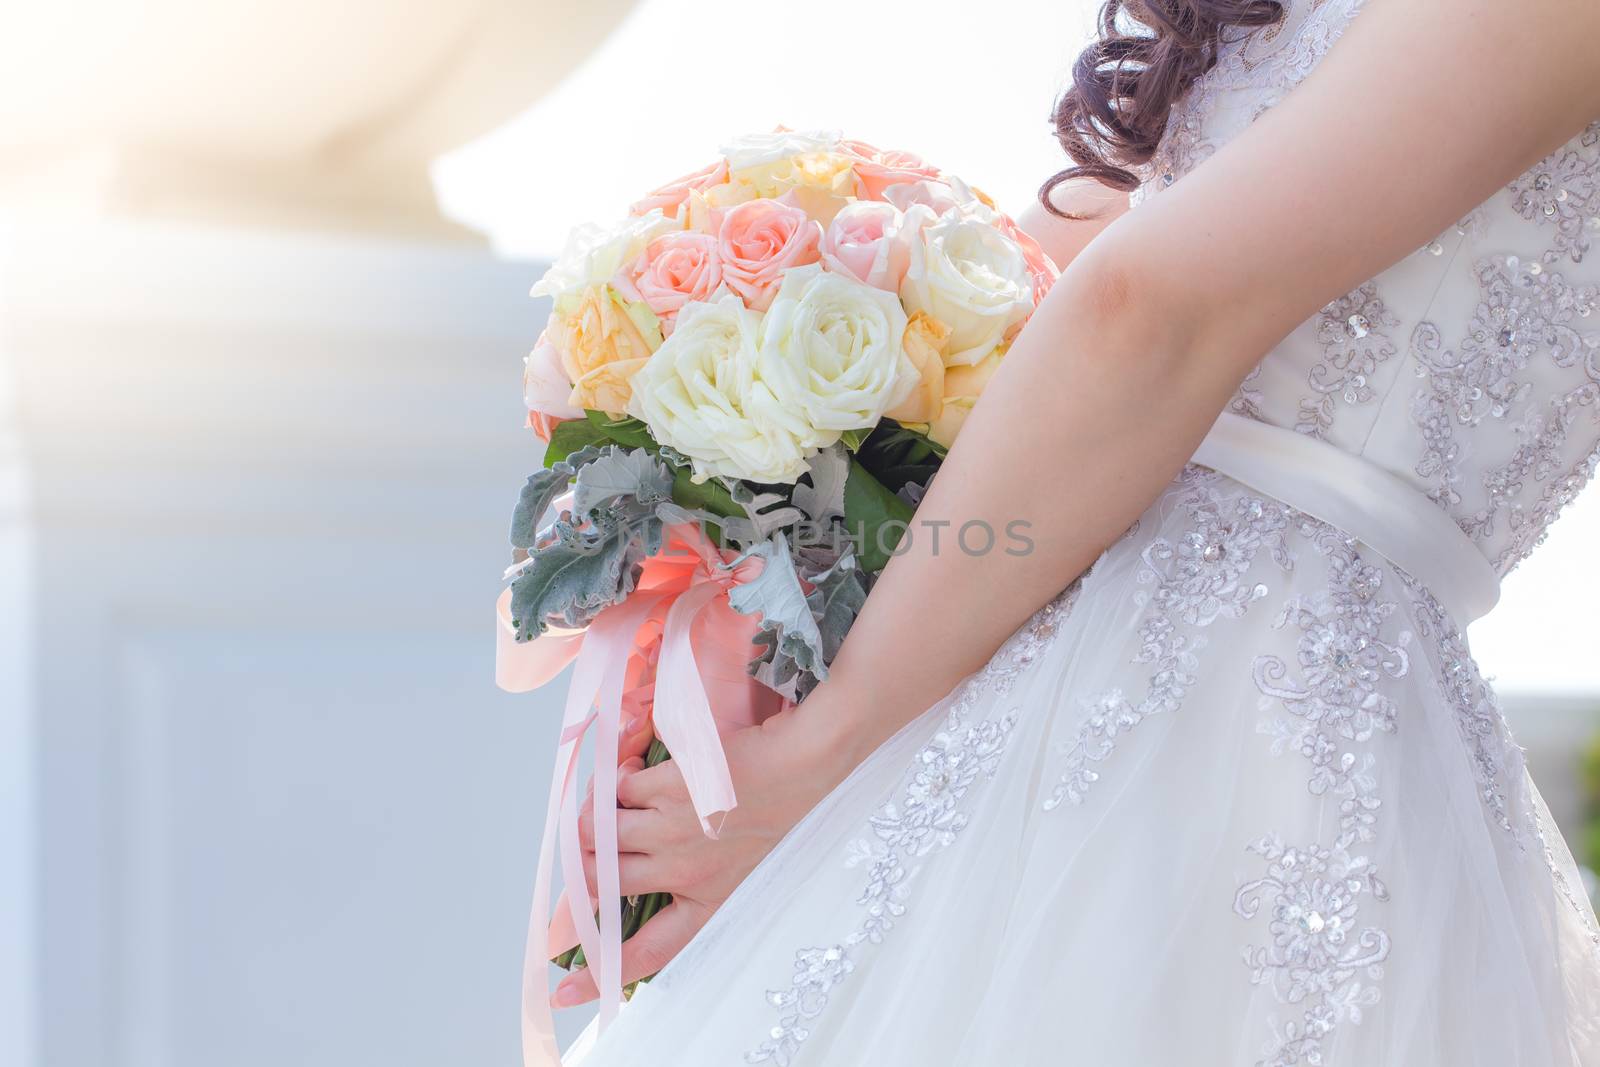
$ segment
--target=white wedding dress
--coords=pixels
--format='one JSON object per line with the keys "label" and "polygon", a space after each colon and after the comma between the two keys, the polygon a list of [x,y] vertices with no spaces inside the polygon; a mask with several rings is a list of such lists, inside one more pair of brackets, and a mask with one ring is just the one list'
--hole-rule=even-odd
{"label": "white wedding dress", "polygon": [[[1600,1066],[1600,935],[1569,854],[1546,813],[1462,635],[1600,462],[1600,246],[1600,122],[1429,244],[1303,324],[1262,361],[1187,470],[1089,573],[1018,632],[981,672],[886,743],[786,838],[693,941],[600,1035],[586,1034],[574,1051],[583,1067],[728,1067],[750,1063],[837,1067],[1245,1065],[1359,1067]],[[1296,85],[1337,40],[1359,0],[1292,0],[1285,23],[1231,46],[1179,108],[1140,197],[1157,195]]]}

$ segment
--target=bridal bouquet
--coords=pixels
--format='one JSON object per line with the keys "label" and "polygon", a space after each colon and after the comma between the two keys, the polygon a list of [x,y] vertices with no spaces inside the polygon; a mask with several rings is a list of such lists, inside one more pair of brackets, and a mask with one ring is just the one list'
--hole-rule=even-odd
{"label": "bridal bouquet", "polygon": [[530,425],[546,442],[544,468],[529,479],[513,516],[512,541],[517,553],[501,603],[500,683],[513,690],[533,689],[575,660],[536,893],[534,927],[548,915],[550,865],[558,834],[567,885],[583,881],[576,841],[575,759],[585,733],[597,737],[595,806],[601,916],[568,899],[582,946],[557,960],[597,964],[597,980],[615,982],[617,948],[663,901],[615,898],[615,837],[608,837],[617,763],[631,755],[677,759],[707,834],[736,802],[718,736],[802,699],[821,680],[882,568],[907,534],[914,508],[1008,347],[1058,275],[1041,248],[982,192],[908,152],[886,151],[827,132],[780,129],[731,141],[712,164],[650,192],[614,225],[581,225],[532,293],[553,300],[548,324],[527,359],[524,385]]}

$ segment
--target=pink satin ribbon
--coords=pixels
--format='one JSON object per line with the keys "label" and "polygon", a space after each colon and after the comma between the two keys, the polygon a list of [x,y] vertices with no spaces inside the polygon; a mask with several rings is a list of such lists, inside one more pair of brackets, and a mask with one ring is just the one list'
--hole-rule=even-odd
{"label": "pink satin ribbon", "polygon": [[[728,603],[728,589],[759,574],[760,561],[749,560],[730,570],[730,559],[692,525],[669,526],[661,551],[645,561],[635,593],[600,613],[584,631],[551,630],[532,642],[516,643],[510,619],[510,590],[498,600],[496,682],[504,690],[522,693],[542,686],[574,664],[552,779],[533,897],[523,971],[523,1046],[525,1067],[552,1067],[561,1063],[549,1000],[551,885],[557,845],[569,912],[599,992],[600,1028],[610,1025],[622,1001],[620,903],[616,827],[618,753],[623,716],[650,715],[655,733],[672,753],[706,835],[717,835],[711,817],[731,810],[737,802],[720,738],[721,731],[756,724],[779,709],[782,698],[747,675],[758,620],[734,611]],[[595,735],[594,807],[599,924],[589,908],[578,835],[577,763],[583,738],[593,728]]]}

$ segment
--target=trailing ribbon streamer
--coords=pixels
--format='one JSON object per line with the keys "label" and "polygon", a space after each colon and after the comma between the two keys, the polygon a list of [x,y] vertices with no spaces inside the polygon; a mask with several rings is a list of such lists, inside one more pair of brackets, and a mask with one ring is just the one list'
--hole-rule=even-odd
{"label": "trailing ribbon streamer", "polygon": [[[496,682],[506,691],[525,692],[545,685],[570,664],[574,665],[553,773],[532,903],[523,972],[523,1046],[525,1067],[561,1064],[549,1001],[551,882],[558,849],[569,914],[599,991],[601,1028],[612,1022],[622,1000],[620,899],[616,834],[616,795],[620,728],[625,708],[651,717],[655,733],[672,754],[706,835],[717,836],[711,817],[731,810],[737,802],[719,734],[724,730],[757,724],[781,707],[781,697],[748,676],[759,621],[731,609],[727,591],[759,573],[759,559],[737,565],[691,524],[668,526],[661,551],[644,561],[634,593],[603,611],[583,630],[551,629],[533,641],[517,643],[511,622],[509,589],[498,600]],[[576,771],[583,738],[593,727],[595,735],[594,809],[599,923],[589,909],[579,843]]]}

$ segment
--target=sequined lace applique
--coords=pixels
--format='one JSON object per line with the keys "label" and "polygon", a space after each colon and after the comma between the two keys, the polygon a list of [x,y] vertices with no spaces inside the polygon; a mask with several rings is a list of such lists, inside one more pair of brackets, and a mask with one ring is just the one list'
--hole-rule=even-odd
{"label": "sequined lace applique", "polygon": [[925,858],[951,844],[968,822],[963,801],[974,784],[994,774],[1019,713],[1016,708],[971,720],[982,697],[1004,697],[1053,642],[1087,575],[1036,615],[1000,649],[983,670],[958,688],[940,730],[917,752],[894,794],[868,820],[873,837],[854,843],[852,860],[866,864],[868,881],[857,901],[864,913],[858,925],[838,943],[798,950],[789,987],[767,991],[767,1001],[780,1015],[761,1044],[744,1055],[747,1062],[788,1066],[810,1035],[812,1024],[826,1007],[832,990],[852,972],[865,946],[880,943],[907,909],[910,887]]}
{"label": "sequined lace applique", "polygon": [[1557,151],[1511,183],[1512,208],[1523,218],[1554,229],[1551,246],[1541,256],[1541,263],[1552,265],[1564,259],[1580,264],[1600,230],[1600,121],[1596,121],[1572,142]]}
{"label": "sequined lace applique", "polygon": [[1370,381],[1380,366],[1398,352],[1387,331],[1401,325],[1376,291],[1374,283],[1368,282],[1353,292],[1330,303],[1317,315],[1316,336],[1324,355],[1308,374],[1313,396],[1301,400],[1297,431],[1321,438],[1331,427],[1339,400],[1348,405],[1367,404],[1378,397]]}
{"label": "sequined lace applique", "polygon": [[1252,922],[1266,909],[1269,943],[1247,946],[1243,955],[1254,983],[1269,986],[1278,1002],[1300,1009],[1300,1017],[1272,1023],[1272,1034],[1258,1067],[1325,1063],[1325,1046],[1342,1022],[1360,1023],[1363,1010],[1379,1001],[1378,981],[1392,945],[1389,934],[1364,913],[1371,903],[1387,901],[1388,891],[1372,863],[1356,847],[1374,839],[1380,809],[1375,756],[1366,744],[1376,734],[1396,730],[1396,705],[1381,689],[1382,682],[1407,674],[1409,632],[1386,639],[1386,622],[1398,605],[1383,598],[1384,572],[1362,560],[1353,542],[1331,527],[1306,518],[1300,529],[1329,560],[1329,586],[1314,596],[1292,598],[1273,624],[1279,629],[1293,624],[1300,631],[1294,667],[1270,653],[1256,658],[1254,675],[1265,706],[1277,702],[1289,715],[1262,725],[1274,737],[1273,752],[1296,751],[1310,762],[1309,792],[1336,799],[1340,830],[1331,843],[1290,844],[1269,834],[1248,847],[1268,864],[1264,875],[1240,886],[1233,901],[1236,915]]}
{"label": "sequined lace applique", "polygon": [[1259,115],[1304,80],[1343,33],[1344,27],[1358,14],[1364,0],[1300,0],[1284,4],[1288,11],[1280,23],[1240,35],[1224,43],[1216,65],[1200,78],[1173,107],[1163,139],[1150,163],[1142,168],[1143,181],[1135,193],[1135,201],[1172,185],[1214,153],[1216,145],[1206,119],[1216,114],[1219,95],[1230,90],[1249,89],[1268,92],[1253,114]]}
{"label": "sequined lace applique", "polygon": [[1247,573],[1263,547],[1286,572],[1293,564],[1283,539],[1292,513],[1280,503],[1243,493],[1225,494],[1217,488],[1222,479],[1202,468],[1188,468],[1181,477],[1189,489],[1179,504],[1189,515],[1189,530],[1174,543],[1163,538],[1152,541],[1143,551],[1139,582],[1156,585],[1153,593],[1140,592],[1137,603],[1151,605],[1139,627],[1140,647],[1132,662],[1154,665],[1145,694],[1135,703],[1118,687],[1083,702],[1086,718],[1065,751],[1063,771],[1042,806],[1051,811],[1065,802],[1080,803],[1099,777],[1097,766],[1110,757],[1121,737],[1152,715],[1176,712],[1195,676],[1197,651],[1204,647],[1203,629],[1220,617],[1239,618],[1251,603],[1268,594],[1265,585],[1246,581]]}
{"label": "sequined lace applique", "polygon": [[[1600,303],[1600,286],[1568,284],[1561,274],[1513,256],[1480,260],[1475,269],[1481,296],[1463,340],[1455,348],[1446,348],[1441,330],[1432,321],[1421,321],[1413,332],[1411,350],[1425,383],[1414,399],[1411,412],[1425,446],[1415,472],[1432,483],[1430,498],[1449,509],[1460,503],[1462,448],[1457,435],[1458,428],[1475,427],[1486,418],[1503,419],[1529,395],[1532,386],[1522,375],[1536,355],[1544,354],[1559,368],[1583,367],[1600,381],[1600,333],[1579,328]],[[1491,510],[1461,523],[1469,534],[1492,528],[1492,514],[1507,503],[1503,497],[1491,500]]]}
{"label": "sequined lace applique", "polygon": [[1530,825],[1529,800],[1511,785],[1522,778],[1522,756],[1512,739],[1494,692],[1481,675],[1464,636],[1437,599],[1420,584],[1412,581],[1410,587],[1420,635],[1434,641],[1439,668],[1438,682],[1453,711],[1458,730],[1469,755],[1482,802],[1494,823],[1509,833],[1525,848]]}

